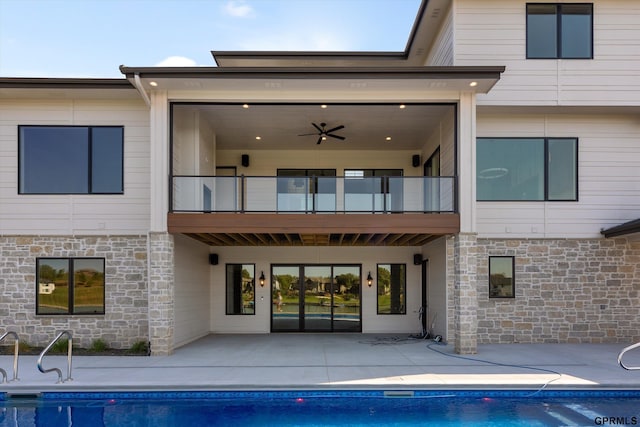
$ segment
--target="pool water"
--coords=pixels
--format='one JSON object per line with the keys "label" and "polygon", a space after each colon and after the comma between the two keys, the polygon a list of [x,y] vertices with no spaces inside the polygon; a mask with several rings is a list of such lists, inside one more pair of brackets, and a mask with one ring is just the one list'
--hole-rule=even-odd
{"label": "pool water", "polygon": [[449,426],[553,426],[640,425],[640,391],[578,392],[544,392],[534,393],[523,391],[502,392],[490,391],[425,391],[385,393],[381,391],[289,391],[285,392],[182,392],[128,393],[45,393],[39,399],[8,398],[0,403],[0,426],[74,427],[127,426],[187,426],[191,427],[212,426],[414,426],[426,425]]}

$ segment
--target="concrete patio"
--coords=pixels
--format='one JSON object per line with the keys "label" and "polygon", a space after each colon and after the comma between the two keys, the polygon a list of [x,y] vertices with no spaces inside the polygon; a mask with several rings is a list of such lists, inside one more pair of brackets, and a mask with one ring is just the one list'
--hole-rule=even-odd
{"label": "concrete patio", "polygon": [[[19,380],[3,384],[0,389],[12,393],[29,393],[46,391],[155,390],[204,390],[323,389],[328,388],[359,389],[366,388],[390,390],[398,389],[523,388],[535,390],[543,388],[569,389],[588,388],[640,389],[640,371],[626,371],[617,364],[617,357],[624,344],[522,344],[480,345],[476,355],[456,355],[452,346],[426,340],[412,339],[404,335],[333,334],[265,334],[261,335],[210,335],[178,349],[172,355],[148,357],[140,356],[73,356],[72,381],[56,384],[58,377],[55,372],[44,374],[37,370],[37,356],[20,356]],[[46,355],[43,364],[44,369],[58,367],[66,378],[66,357]],[[640,366],[640,350],[628,352],[623,361],[629,366]],[[0,366],[12,377],[12,356],[0,356]]]}

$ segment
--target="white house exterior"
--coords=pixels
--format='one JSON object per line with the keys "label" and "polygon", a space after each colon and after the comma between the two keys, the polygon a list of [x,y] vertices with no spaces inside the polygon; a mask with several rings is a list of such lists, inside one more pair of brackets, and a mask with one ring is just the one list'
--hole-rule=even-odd
{"label": "white house exterior", "polygon": [[0,78],[0,325],[33,345],[45,345],[59,329],[70,329],[83,347],[100,338],[121,349],[148,340],[153,354],[164,354],[210,333],[336,332],[417,334],[424,330],[455,344],[457,352],[474,353],[479,343],[586,343],[638,341],[640,334],[640,210],[640,7],[633,0],[600,0],[589,2],[533,3],[517,0],[424,0],[405,53],[213,52],[218,67],[177,68],[120,66],[124,79],[56,79]]}

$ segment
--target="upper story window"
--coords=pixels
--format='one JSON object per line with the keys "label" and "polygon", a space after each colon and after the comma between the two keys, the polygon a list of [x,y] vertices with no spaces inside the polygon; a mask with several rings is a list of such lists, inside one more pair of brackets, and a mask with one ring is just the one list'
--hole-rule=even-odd
{"label": "upper story window", "polygon": [[107,126],[19,126],[19,194],[123,194],[123,142],[124,128]]}
{"label": "upper story window", "polygon": [[477,138],[477,201],[576,201],[578,197],[578,140],[574,138]]}
{"label": "upper story window", "polygon": [[526,5],[527,11],[527,59],[593,59],[593,5],[584,3],[559,4],[541,3],[531,3]]}

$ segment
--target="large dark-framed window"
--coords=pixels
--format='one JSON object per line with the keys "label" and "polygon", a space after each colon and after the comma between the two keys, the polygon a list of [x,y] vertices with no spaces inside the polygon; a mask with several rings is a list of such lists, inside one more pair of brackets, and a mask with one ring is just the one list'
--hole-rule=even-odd
{"label": "large dark-framed window", "polygon": [[477,138],[476,179],[478,201],[578,201],[578,138]]}
{"label": "large dark-framed window", "polygon": [[36,258],[36,315],[82,315],[105,314],[105,258]]}
{"label": "large dark-framed window", "polygon": [[123,182],[124,160],[124,126],[43,126],[22,125],[18,127],[18,194],[122,194],[124,190]]}
{"label": "large dark-framed window", "polygon": [[377,264],[377,314],[406,314],[406,264]]}
{"label": "large dark-framed window", "polygon": [[489,298],[515,298],[515,257],[511,256],[489,256]]}
{"label": "large dark-framed window", "polygon": [[255,315],[255,264],[226,264],[226,315]]}
{"label": "large dark-framed window", "polygon": [[527,21],[527,59],[593,59],[593,3],[528,3],[526,7]]}

